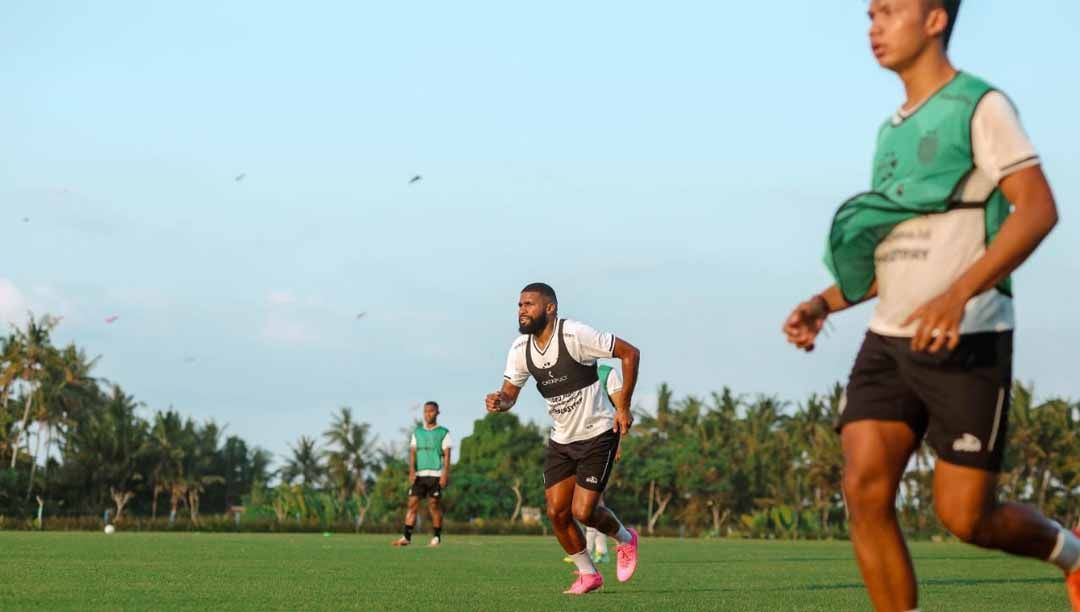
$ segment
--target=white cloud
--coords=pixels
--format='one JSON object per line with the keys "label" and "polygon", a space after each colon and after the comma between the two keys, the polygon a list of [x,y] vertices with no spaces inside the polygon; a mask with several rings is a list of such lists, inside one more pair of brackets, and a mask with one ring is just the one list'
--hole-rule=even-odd
{"label": "white cloud", "polygon": [[267,301],[270,305],[277,306],[292,305],[298,302],[297,296],[291,290],[271,290],[267,297]]}
{"label": "white cloud", "polygon": [[4,325],[11,324],[20,325],[26,321],[27,314],[30,308],[25,296],[11,280],[4,278],[0,278],[0,320]]}
{"label": "white cloud", "polygon": [[311,327],[298,319],[279,313],[271,313],[266,318],[261,330],[261,335],[264,340],[272,344],[295,346],[308,345],[314,343],[317,339],[317,335]]}

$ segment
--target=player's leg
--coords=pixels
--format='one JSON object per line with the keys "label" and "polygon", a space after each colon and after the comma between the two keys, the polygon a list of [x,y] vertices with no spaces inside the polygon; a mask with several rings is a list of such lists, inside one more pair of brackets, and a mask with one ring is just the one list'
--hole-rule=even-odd
{"label": "player's leg", "polygon": [[[593,552],[594,562],[601,563],[608,563],[608,546],[607,542],[608,536],[594,529],[595,536],[595,540]],[[600,504],[603,505],[603,500],[601,499]]]}
{"label": "player's leg", "polygon": [[[1048,560],[1056,547],[1061,527],[1043,516],[1032,507],[1020,504],[996,501],[998,475],[994,472],[953,464],[938,458],[935,467],[933,490],[935,511],[945,527],[959,539],[981,547],[1000,550],[1015,555]],[[1078,548],[1070,557],[1076,558],[1080,552]]]}
{"label": "player's leg", "polygon": [[441,495],[433,494],[429,499],[429,510],[431,517],[433,528],[433,537],[429,546],[437,546],[441,544],[441,537],[443,521],[443,513],[441,509]]}
{"label": "player's leg", "polygon": [[[545,500],[547,507],[547,515],[553,527],[556,537],[577,568],[578,579],[563,593],[579,595],[599,589],[603,585],[603,581],[586,549],[584,534],[572,514],[572,507],[575,485],[575,476],[572,474],[549,485],[545,490]],[[550,472],[545,471],[545,482],[552,482],[549,478]]]}
{"label": "player's leg", "polygon": [[911,454],[921,441],[927,425],[927,413],[924,405],[909,387],[900,370],[901,347],[907,345],[908,340],[887,338],[868,331],[852,369],[838,421],[844,458],[843,491],[848,512],[852,543],[859,568],[874,606],[879,610],[910,610],[916,608],[917,596],[914,572],[895,512],[895,500],[900,480]]}
{"label": "player's leg", "polygon": [[[587,529],[587,539],[590,530],[594,537],[592,546],[590,546],[590,551],[596,563],[608,563],[608,552],[607,535],[600,532],[594,528]],[[603,495],[600,496],[599,505],[604,505]]]}
{"label": "player's leg", "polygon": [[572,512],[575,519],[585,525],[614,538],[619,542],[617,553],[617,575],[620,581],[629,580],[635,572],[638,558],[638,537],[636,532],[623,526],[615,514],[601,502],[602,494],[611,475],[620,439],[619,434],[609,431],[583,443],[583,454],[577,468]]}
{"label": "player's leg", "polygon": [[919,438],[905,422],[896,421],[861,420],[844,425],[841,436],[845,463],[843,479],[843,489],[848,510],[852,542],[861,574],[875,608],[880,611],[906,611],[917,608],[917,590],[913,566],[895,513],[895,501],[900,479]]}
{"label": "player's leg", "polygon": [[574,475],[566,477],[559,481],[552,484],[545,489],[545,501],[547,509],[547,515],[552,525],[555,536],[566,553],[570,555],[585,551],[586,545],[583,531],[577,523],[573,520],[572,507],[575,483]]}
{"label": "player's leg", "polygon": [[419,495],[414,495],[415,491],[415,483],[410,489],[407,505],[407,510],[403,527],[403,536],[392,543],[395,546],[408,546],[411,542],[412,532],[415,526],[420,500]]}
{"label": "player's leg", "polygon": [[1012,333],[965,335],[957,348],[946,354],[936,363],[927,364],[920,360],[913,361],[909,375],[926,397],[931,416],[927,437],[937,454],[933,492],[935,509],[944,526],[961,540],[983,547],[1050,562],[1061,568],[1068,577],[1068,589],[1075,608],[1080,608],[1080,541],[1075,534],[1043,516],[1032,507],[1016,503],[1002,502],[997,499],[998,480],[1006,445],[1011,383]]}
{"label": "player's leg", "polygon": [[578,457],[578,447],[573,444],[560,444],[550,440],[545,452],[544,477],[547,514],[559,543],[577,568],[578,578],[565,593],[570,594],[584,594],[600,588],[603,582],[586,550],[584,535],[580,526],[573,520],[572,507]]}

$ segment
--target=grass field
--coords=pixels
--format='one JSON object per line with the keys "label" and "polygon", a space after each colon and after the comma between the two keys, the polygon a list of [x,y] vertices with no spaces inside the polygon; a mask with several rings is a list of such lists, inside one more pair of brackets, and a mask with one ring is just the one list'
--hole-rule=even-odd
{"label": "grass field", "polygon": [[[607,581],[600,593],[572,599],[559,593],[572,579],[570,566],[561,562],[562,552],[551,537],[448,536],[443,548],[392,549],[387,536],[234,534],[90,533],[0,533],[0,610],[43,609],[180,609],[203,610],[240,609],[481,610],[860,610],[869,608],[847,542],[786,542],[643,539],[638,574],[630,583],[618,584],[611,565],[601,567]],[[983,552],[958,544],[919,543],[912,547],[920,577],[923,610],[1068,610],[1060,574],[1046,565]]]}

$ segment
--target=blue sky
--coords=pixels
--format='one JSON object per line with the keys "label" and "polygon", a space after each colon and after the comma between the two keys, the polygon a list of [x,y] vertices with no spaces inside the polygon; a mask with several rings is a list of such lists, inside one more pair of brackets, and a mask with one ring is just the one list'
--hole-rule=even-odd
{"label": "blue sky", "polygon": [[[796,400],[845,378],[870,312],[865,307],[835,318],[836,330],[811,357],[788,348],[777,330],[791,306],[829,281],[819,258],[830,214],[843,199],[868,185],[874,130],[903,97],[896,77],[877,68],[868,50],[864,2],[610,2],[322,3],[8,2],[0,12],[0,190],[0,319],[21,321],[26,308],[65,316],[55,335],[103,356],[97,374],[121,383],[152,410],[172,406],[199,419],[210,418],[280,455],[300,434],[320,434],[336,406],[349,405],[387,441],[396,441],[426,398],[443,403],[443,420],[460,438],[483,413],[481,398],[499,385],[507,348],[515,335],[516,292],[526,282],[545,279],[559,291],[562,313],[624,336],[644,351],[638,403],[651,408],[657,385],[666,380],[680,393],[703,394],[723,386]],[[966,2],[952,47],[955,63],[998,84],[1016,102],[1056,192],[1064,222],[1018,277],[1017,377],[1036,382],[1038,394],[1080,397],[1074,366],[1080,354],[1078,226],[1070,213],[1080,192],[1075,66],[1080,7],[1075,1]],[[529,389],[518,409],[525,417],[547,423],[538,395]]]}

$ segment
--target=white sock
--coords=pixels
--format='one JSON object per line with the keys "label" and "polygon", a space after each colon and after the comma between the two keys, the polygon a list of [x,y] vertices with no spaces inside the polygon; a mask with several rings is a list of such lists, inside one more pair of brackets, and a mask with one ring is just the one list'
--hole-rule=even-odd
{"label": "white sock", "polygon": [[614,535],[614,538],[621,544],[627,544],[631,542],[633,538],[629,531],[624,526],[620,525],[620,528],[617,534]]}
{"label": "white sock", "polygon": [[1068,574],[1070,574],[1080,569],[1080,539],[1075,534],[1068,530],[1060,527],[1055,546],[1047,560],[1056,565]]}
{"label": "white sock", "polygon": [[597,535],[595,541],[595,551],[601,555],[605,555],[608,554],[607,536],[605,534],[597,532]]}
{"label": "white sock", "polygon": [[586,574],[596,574],[597,571],[587,550],[584,550],[571,556],[579,572]]}
{"label": "white sock", "polygon": [[591,554],[595,551],[598,537],[598,532],[595,528],[589,527],[585,529],[586,551]]}

